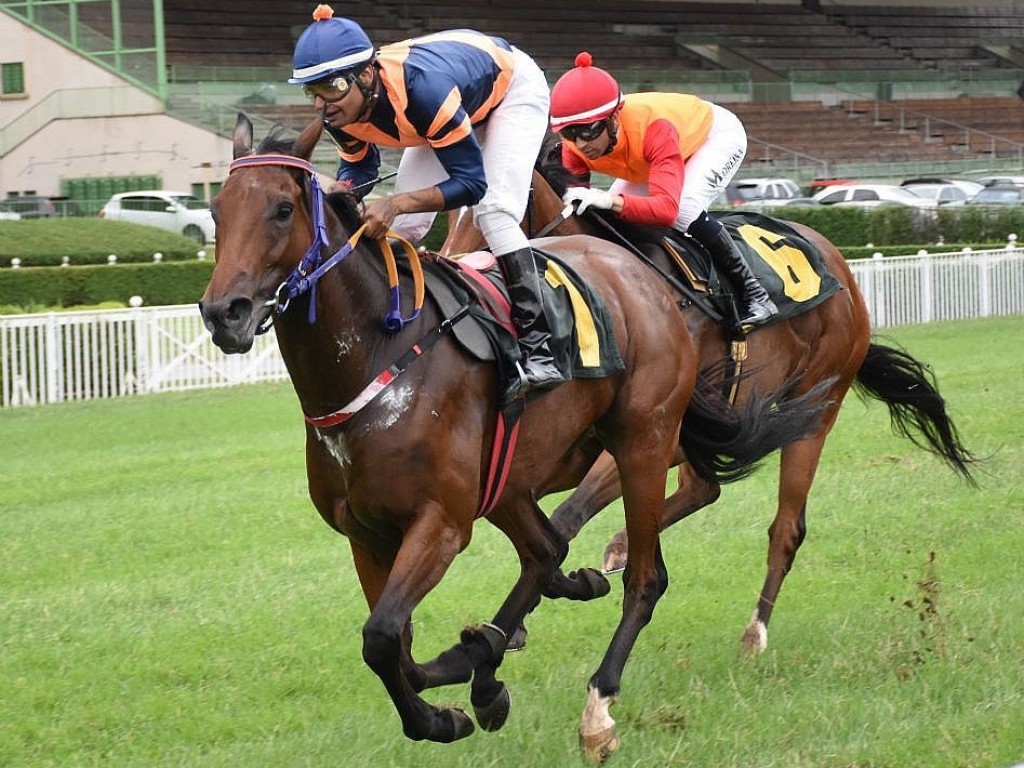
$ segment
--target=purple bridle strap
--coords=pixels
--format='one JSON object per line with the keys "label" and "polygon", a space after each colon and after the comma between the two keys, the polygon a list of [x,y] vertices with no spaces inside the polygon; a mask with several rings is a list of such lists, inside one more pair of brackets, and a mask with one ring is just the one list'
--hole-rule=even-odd
{"label": "purple bridle strap", "polygon": [[[307,291],[311,291],[308,320],[311,325],[316,321],[316,285],[320,277],[349,254],[362,231],[357,232],[346,244],[322,263],[321,255],[324,248],[329,246],[323,207],[323,192],[312,164],[304,159],[284,154],[268,153],[250,155],[237,158],[229,165],[229,173],[244,167],[269,165],[292,167],[303,171],[308,175],[310,186],[310,210],[312,222],[312,241],[298,265],[279,287],[275,295],[275,309],[279,314],[284,312],[291,300]],[[270,326],[264,326],[257,331],[264,334]]]}

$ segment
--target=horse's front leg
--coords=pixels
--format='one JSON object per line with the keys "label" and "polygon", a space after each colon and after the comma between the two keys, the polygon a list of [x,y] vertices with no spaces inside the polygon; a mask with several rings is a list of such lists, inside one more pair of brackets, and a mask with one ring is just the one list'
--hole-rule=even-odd
{"label": "horse's front leg", "polygon": [[420,697],[410,673],[417,669],[411,658],[409,628],[413,611],[429,591],[437,584],[467,540],[468,534],[448,525],[437,504],[429,501],[418,511],[415,522],[405,533],[389,570],[380,558],[364,544],[352,543],[354,561],[364,590],[384,575],[383,585],[374,603],[372,596],[370,615],[363,628],[363,659],[382,681],[400,717],[405,735],[410,739],[451,742],[468,736],[475,729],[471,718],[459,709],[433,706]]}
{"label": "horse's front leg", "polygon": [[555,530],[541,509],[529,494],[523,493],[507,499],[488,516],[488,520],[503,532],[516,549],[521,565],[519,578],[490,622],[464,631],[460,643],[421,666],[429,686],[461,681],[471,671],[473,680],[471,698],[478,724],[486,730],[496,730],[504,725],[509,709],[509,698],[506,687],[495,675],[506,651],[508,637],[538,602],[542,593],[553,585],[567,586],[580,600],[606,593],[609,587],[604,579],[596,586],[585,579],[576,580],[559,574],[558,567],[567,554],[567,543]]}
{"label": "horse's front leg", "polygon": [[572,541],[584,526],[605,507],[621,496],[621,487],[614,459],[606,452],[602,452],[574,491],[554,511],[551,516],[551,523],[566,540]]}

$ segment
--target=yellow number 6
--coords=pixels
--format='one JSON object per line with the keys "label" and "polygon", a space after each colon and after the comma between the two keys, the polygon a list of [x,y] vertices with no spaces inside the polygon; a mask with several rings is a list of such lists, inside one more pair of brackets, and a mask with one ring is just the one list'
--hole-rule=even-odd
{"label": "yellow number 6", "polygon": [[785,295],[796,302],[805,301],[817,295],[821,285],[821,280],[801,250],[784,242],[786,236],[749,224],[738,226],[738,231],[746,243],[750,245],[774,271],[782,281]]}

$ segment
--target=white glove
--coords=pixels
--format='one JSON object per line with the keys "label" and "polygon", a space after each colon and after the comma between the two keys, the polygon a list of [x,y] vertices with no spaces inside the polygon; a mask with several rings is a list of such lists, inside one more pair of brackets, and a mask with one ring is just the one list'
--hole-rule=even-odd
{"label": "white glove", "polygon": [[562,200],[567,205],[577,204],[576,212],[581,215],[590,207],[609,210],[612,208],[614,196],[608,191],[585,187],[570,187],[563,196]]}

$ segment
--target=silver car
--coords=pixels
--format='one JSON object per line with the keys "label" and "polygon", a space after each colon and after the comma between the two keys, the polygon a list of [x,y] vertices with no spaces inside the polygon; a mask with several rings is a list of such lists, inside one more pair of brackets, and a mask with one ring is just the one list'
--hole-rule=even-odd
{"label": "silver car", "polygon": [[201,246],[215,241],[215,227],[209,204],[188,193],[163,190],[142,190],[115,194],[100,211],[100,218],[146,225],[178,233],[190,238]]}

